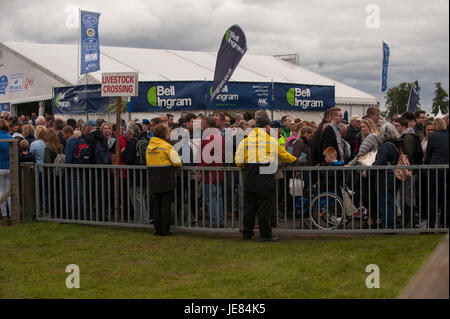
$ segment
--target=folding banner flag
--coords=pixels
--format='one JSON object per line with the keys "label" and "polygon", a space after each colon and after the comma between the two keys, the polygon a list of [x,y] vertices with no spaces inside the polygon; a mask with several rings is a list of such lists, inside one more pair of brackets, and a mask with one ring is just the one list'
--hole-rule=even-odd
{"label": "folding banner flag", "polygon": [[86,11],[81,11],[80,20],[81,40],[80,47],[81,51],[80,74],[84,74],[100,70],[100,43],[98,33],[98,27],[100,14],[98,13]]}
{"label": "folding banner flag", "polygon": [[409,97],[407,109],[408,112],[415,112],[417,109],[419,102],[419,88],[418,81],[415,81],[412,85]]}
{"label": "folding banner flag", "polygon": [[210,98],[210,102],[214,101],[215,97],[221,92],[223,88],[230,78],[243,56],[247,52],[246,39],[243,30],[238,25],[234,25],[228,29],[223,38],[217,57],[214,77],[212,93]]}
{"label": "folding banner flag", "polygon": [[383,41],[383,52],[382,71],[382,77],[381,92],[384,92],[387,88],[387,75],[389,62],[390,50],[389,46],[385,43]]}

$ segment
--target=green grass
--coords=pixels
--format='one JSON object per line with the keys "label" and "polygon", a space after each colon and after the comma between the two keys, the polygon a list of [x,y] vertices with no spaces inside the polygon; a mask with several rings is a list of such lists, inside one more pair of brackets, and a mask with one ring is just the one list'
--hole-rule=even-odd
{"label": "green grass", "polygon": [[[177,233],[170,237],[155,237],[151,230],[135,230],[40,222],[0,228],[0,298],[212,298],[291,298],[295,299],[312,298],[395,298],[402,290],[442,239],[444,235],[408,235],[351,237],[281,236],[280,243],[241,242],[239,235],[230,235],[195,233]],[[365,285],[367,264],[377,264],[380,269],[380,289],[368,289]],[[80,289],[69,289],[64,285],[68,275],[65,271],[67,264],[77,264],[80,268]]]}

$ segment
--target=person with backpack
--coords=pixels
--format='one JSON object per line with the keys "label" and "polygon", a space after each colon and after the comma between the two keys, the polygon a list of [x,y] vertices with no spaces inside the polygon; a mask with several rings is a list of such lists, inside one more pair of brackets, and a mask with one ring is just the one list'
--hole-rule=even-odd
{"label": "person with backpack", "polygon": [[[67,185],[68,206],[68,215],[69,219],[83,219],[86,213],[86,219],[90,219],[89,212],[94,207],[87,207],[87,205],[84,201],[85,187],[88,184],[92,192],[95,183],[90,183],[89,178],[89,172],[80,168],[69,168],[65,176],[65,180]],[[86,136],[95,128],[92,125],[94,121],[90,120],[84,124],[81,129],[82,136],[78,137],[74,135],[70,136],[70,133],[66,133],[65,137],[67,140],[65,152],[65,164],[83,164],[85,165],[90,163],[90,153]],[[82,215],[78,216],[78,211],[80,210],[81,214]],[[65,134],[63,129],[63,135]],[[86,185],[83,183],[86,181]],[[84,208],[86,205],[86,211]]]}
{"label": "person with backpack", "polygon": [[[413,125],[415,125],[415,116],[411,113],[406,112],[405,114],[400,117],[392,121],[397,130],[400,134],[402,142],[402,151],[407,155],[410,165],[419,165],[423,164],[423,159],[424,155],[421,143],[420,137],[414,129]],[[416,205],[416,200],[420,186],[418,182],[419,172],[418,170],[414,170],[411,179],[408,179],[405,183],[404,192],[402,187],[401,191],[404,199],[404,215],[406,220],[405,225],[409,228],[413,221],[413,209]],[[410,114],[410,117],[406,116]]]}
{"label": "person with backpack", "polygon": [[[146,185],[144,175],[141,181],[141,172],[136,169],[131,170],[127,170],[127,173],[129,181],[129,189],[128,193],[134,212],[134,219],[135,223],[148,223],[149,219],[148,212],[146,205],[147,200],[146,195]],[[145,150],[139,149],[138,148],[142,148],[142,145],[149,145],[146,139],[142,137],[140,127],[136,124],[130,124],[126,130],[127,140],[125,147],[120,154],[120,158],[124,161],[126,165],[141,165],[142,158],[141,153],[145,156]],[[142,193],[140,192],[142,187]]]}
{"label": "person with backpack", "polygon": [[[381,170],[382,171],[371,170],[372,177],[376,182],[377,189],[379,194],[379,212],[383,227],[390,229],[393,229],[395,225],[396,215],[395,202],[394,200],[396,192],[400,184],[396,180],[394,173],[391,169],[385,170],[387,171]],[[387,122],[381,126],[379,135],[382,141],[382,142],[377,152],[375,161],[373,166],[384,165],[396,165],[400,156],[399,150],[402,143],[400,135],[392,123]]]}

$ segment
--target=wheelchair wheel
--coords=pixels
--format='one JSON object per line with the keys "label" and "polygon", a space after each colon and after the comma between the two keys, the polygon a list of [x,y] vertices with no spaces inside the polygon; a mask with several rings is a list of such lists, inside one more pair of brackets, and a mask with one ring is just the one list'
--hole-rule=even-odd
{"label": "wheelchair wheel", "polygon": [[328,193],[322,193],[313,198],[310,208],[310,212],[311,220],[314,226],[320,229],[325,230],[337,229],[340,225],[344,223],[345,216],[343,203],[339,197],[335,194],[326,192]]}

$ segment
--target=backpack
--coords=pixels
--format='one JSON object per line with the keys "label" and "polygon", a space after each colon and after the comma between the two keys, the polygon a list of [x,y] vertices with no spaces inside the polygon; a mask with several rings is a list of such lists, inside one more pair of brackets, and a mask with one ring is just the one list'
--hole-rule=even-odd
{"label": "backpack", "polygon": [[[58,153],[54,161],[54,164],[64,164],[65,162],[65,155],[64,153],[60,153],[59,155]],[[59,176],[63,174],[61,174],[62,168],[55,168],[55,176]]]}
{"label": "backpack", "polygon": [[146,151],[149,144],[149,142],[147,139],[143,138],[141,139],[139,139],[136,144],[136,155],[135,164],[138,165],[146,165]]}
{"label": "backpack", "polygon": [[[393,169],[396,179],[397,179],[401,181],[405,181],[409,179],[411,177],[412,173],[410,169]],[[399,154],[399,156],[396,165],[399,166],[409,166],[410,164],[409,160],[407,156],[403,151],[399,151],[395,145],[393,143],[389,142],[389,143],[393,145],[395,149]],[[388,162],[389,165],[393,165],[392,164]]]}
{"label": "backpack", "polygon": [[89,147],[85,140],[81,137],[79,137],[76,144],[73,162],[75,164],[89,164],[90,153],[89,152]]}

